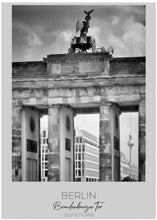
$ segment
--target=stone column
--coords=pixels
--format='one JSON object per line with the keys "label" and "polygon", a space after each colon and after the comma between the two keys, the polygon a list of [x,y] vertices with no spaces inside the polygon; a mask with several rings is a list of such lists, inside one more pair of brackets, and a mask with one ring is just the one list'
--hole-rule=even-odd
{"label": "stone column", "polygon": [[22,181],[21,160],[21,107],[15,106],[13,106],[12,109],[12,181]]}
{"label": "stone column", "polygon": [[59,139],[60,132],[59,119],[59,105],[55,105],[57,106],[52,106],[52,107],[48,109],[48,181],[60,181],[60,159]]}
{"label": "stone column", "polygon": [[145,167],[146,151],[146,131],[145,127],[146,119],[146,114],[145,99],[143,99],[139,104],[139,149],[138,156],[139,166],[138,164],[139,168],[139,181],[145,181]]}
{"label": "stone column", "polygon": [[99,152],[99,163],[100,181],[112,181],[112,158],[111,141],[112,143],[111,136],[111,117],[110,113],[111,109],[111,104],[109,103],[104,103],[100,105],[100,132],[99,143],[100,147]]}
{"label": "stone column", "polygon": [[73,144],[74,142],[73,147],[73,182],[75,182],[75,164],[76,160],[75,155],[75,131],[74,122],[74,118],[75,118],[77,114],[73,111],[73,130],[74,128],[73,135]]}

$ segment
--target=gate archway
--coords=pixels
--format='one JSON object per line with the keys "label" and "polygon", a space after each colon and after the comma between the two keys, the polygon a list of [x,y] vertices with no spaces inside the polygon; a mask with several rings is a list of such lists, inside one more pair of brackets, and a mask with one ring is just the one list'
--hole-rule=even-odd
{"label": "gate archway", "polygon": [[[119,179],[119,169],[115,169],[119,163],[119,134],[118,119],[121,110],[136,108],[139,113],[139,181],[145,181],[145,79],[145,57],[112,58],[108,52],[103,52],[99,53],[49,55],[40,62],[27,62],[13,63],[12,98],[13,98],[12,111],[13,109],[12,132],[13,143],[12,148],[12,177],[13,181],[36,181],[40,180],[39,172],[35,164],[38,164],[39,156],[39,140],[38,135],[40,114],[44,111],[48,111],[49,125],[49,150],[48,159],[49,163],[48,174],[49,181],[72,181],[73,177],[73,117],[76,111],[89,112],[94,110],[100,112],[100,181],[115,181]],[[68,172],[69,178],[65,175],[64,166],[69,167]],[[26,175],[29,168],[33,171],[31,177]],[[33,177],[35,169],[37,173],[37,177]],[[70,151],[65,148],[69,148],[70,145]]]}

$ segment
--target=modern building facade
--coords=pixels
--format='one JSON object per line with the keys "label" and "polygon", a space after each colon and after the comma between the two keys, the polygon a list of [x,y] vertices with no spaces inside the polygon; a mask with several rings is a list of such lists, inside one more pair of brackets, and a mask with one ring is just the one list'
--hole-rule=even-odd
{"label": "modern building facade", "polygon": [[[82,129],[76,128],[75,129],[75,147],[74,145],[75,153],[75,181],[90,182],[94,182],[99,180],[99,155],[98,138],[92,134]],[[47,176],[48,170],[48,128],[42,128],[41,131],[40,135],[40,139],[41,149],[40,148],[41,156],[41,181],[43,182],[47,182],[48,180],[48,174]],[[133,179],[138,180],[138,167],[133,164],[132,163],[129,167],[129,162],[125,155],[121,151],[120,156],[121,154],[121,179],[122,181],[125,177],[129,176]]]}
{"label": "modern building facade", "polygon": [[121,152],[121,161],[120,159],[121,163],[120,162],[121,166],[121,179],[122,181],[125,177],[129,176],[131,179],[138,180],[138,167],[136,165],[132,164],[131,165],[130,167],[129,162],[128,160],[124,154],[124,153]]}
{"label": "modern building facade", "polygon": [[131,163],[130,171],[130,175],[131,179],[139,180],[138,179],[138,169],[136,165],[132,164]]}
{"label": "modern building facade", "polygon": [[48,171],[48,129],[46,128],[41,128],[40,139],[40,143],[41,149],[40,147],[41,157],[41,181],[43,182],[47,182],[48,180],[48,173],[47,175]]}
{"label": "modern building facade", "polygon": [[[98,141],[97,137],[90,133],[84,130],[81,130],[77,128],[75,130],[75,147],[74,145],[75,151],[75,181],[82,181],[93,182],[98,181],[99,177],[99,154]],[[41,148],[40,147],[41,157],[41,181],[43,182],[47,182],[48,180],[47,171],[48,173],[48,128],[41,128],[40,138],[40,142]]]}
{"label": "modern building facade", "polygon": [[99,155],[98,138],[92,134],[86,131],[81,129],[75,128],[75,147],[74,145],[75,151],[75,181],[88,182],[94,182],[99,180]]}

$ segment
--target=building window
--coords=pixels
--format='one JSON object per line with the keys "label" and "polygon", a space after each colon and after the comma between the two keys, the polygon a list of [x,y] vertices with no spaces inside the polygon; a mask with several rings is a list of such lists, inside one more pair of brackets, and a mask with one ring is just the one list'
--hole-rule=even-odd
{"label": "building window", "polygon": [[45,155],[45,160],[48,160],[48,155]]}
{"label": "building window", "polygon": [[81,153],[79,153],[78,156],[78,160],[81,160]]}
{"label": "building window", "polygon": [[78,176],[81,176],[81,170],[79,168],[78,172]]}
{"label": "building window", "polygon": [[43,137],[46,137],[46,131],[44,129],[43,133]]}
{"label": "building window", "polygon": [[78,164],[78,168],[81,168],[81,162],[79,160]]}
{"label": "building window", "polygon": [[44,169],[44,163],[42,163],[42,169]]}
{"label": "building window", "polygon": [[75,157],[77,161],[77,154],[75,154]]}
{"label": "building window", "polygon": [[81,145],[79,145],[79,150],[81,153]]}
{"label": "building window", "polygon": [[48,167],[48,164],[46,162],[45,164],[45,169],[49,168]]}
{"label": "building window", "polygon": [[83,144],[82,146],[82,150],[84,153],[85,148]]}
{"label": "building window", "polygon": [[45,177],[49,176],[48,175],[48,171],[45,171]]}
{"label": "building window", "polygon": [[77,162],[75,162],[75,166],[77,169]]}
{"label": "building window", "polygon": [[78,148],[76,144],[75,150],[77,153]]}
{"label": "building window", "polygon": [[65,148],[67,151],[71,151],[71,140],[67,138],[65,138]]}
{"label": "building window", "polygon": [[84,160],[82,163],[82,168],[84,168]]}

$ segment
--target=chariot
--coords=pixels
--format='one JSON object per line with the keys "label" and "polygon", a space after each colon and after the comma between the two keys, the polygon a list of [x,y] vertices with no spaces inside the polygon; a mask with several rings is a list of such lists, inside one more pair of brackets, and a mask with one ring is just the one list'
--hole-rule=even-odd
{"label": "chariot", "polygon": [[92,36],[86,36],[84,37],[74,37],[72,40],[70,50],[69,52],[74,53],[81,52],[85,53],[83,52],[87,52],[88,49],[92,49],[92,52],[95,52],[96,48],[96,45],[94,37],[93,39]]}

